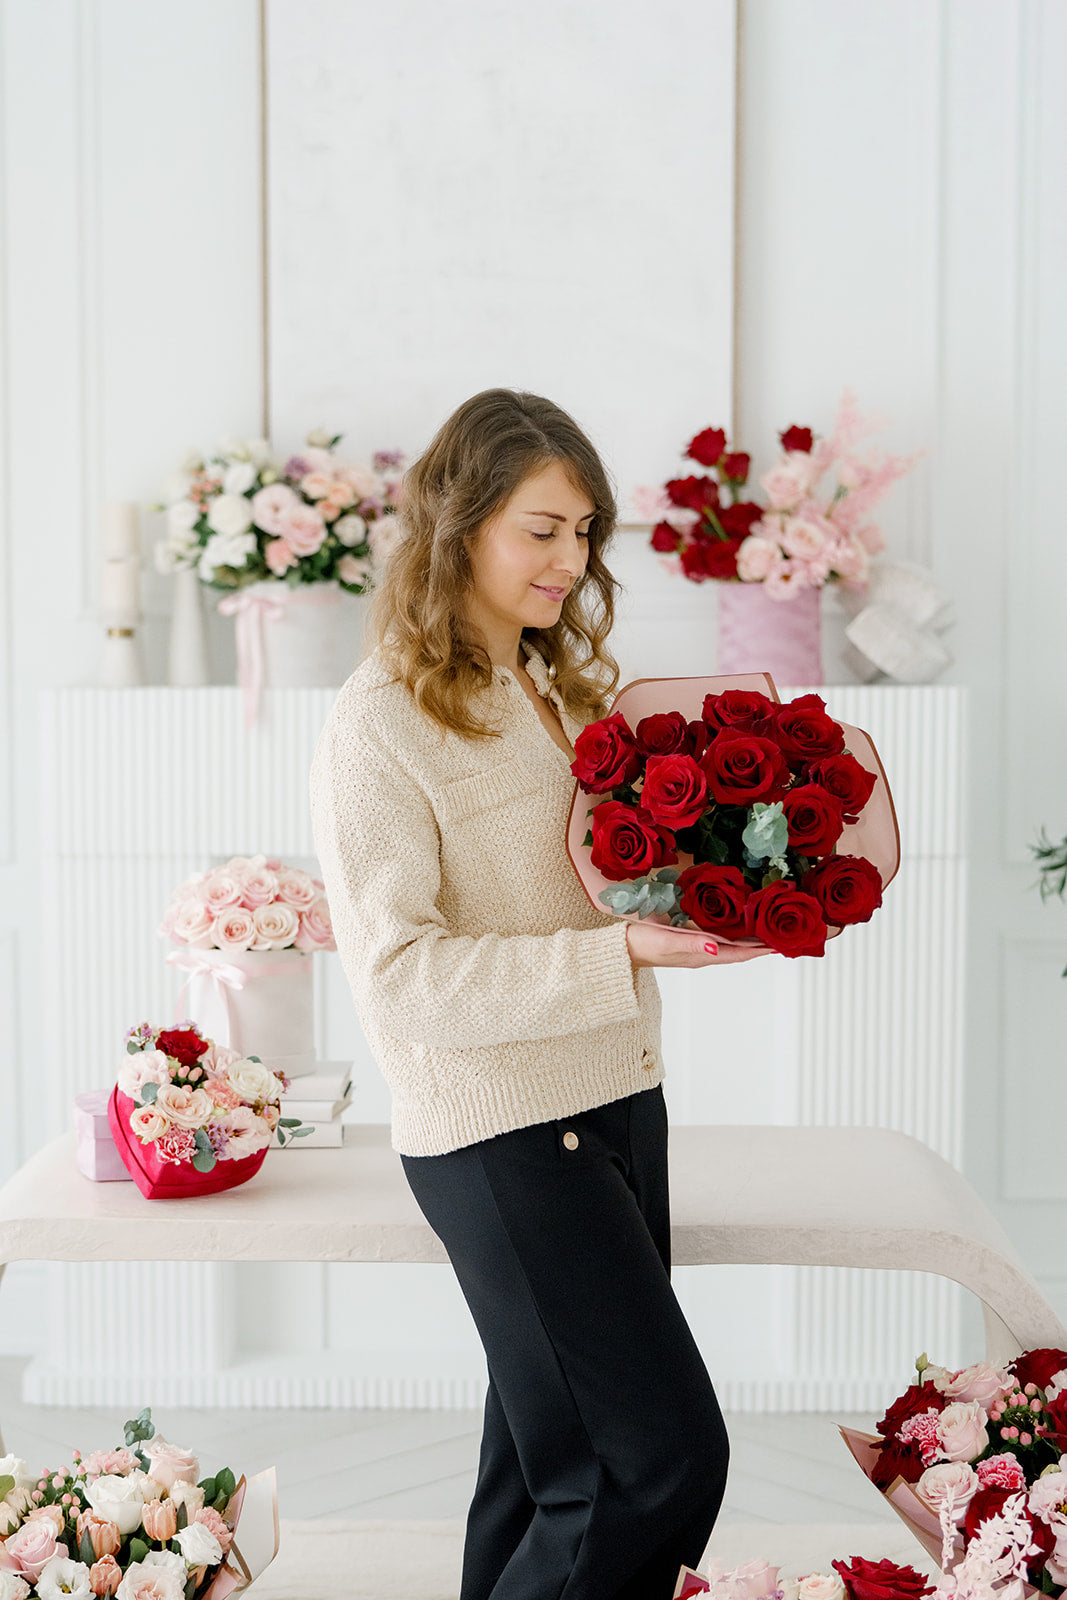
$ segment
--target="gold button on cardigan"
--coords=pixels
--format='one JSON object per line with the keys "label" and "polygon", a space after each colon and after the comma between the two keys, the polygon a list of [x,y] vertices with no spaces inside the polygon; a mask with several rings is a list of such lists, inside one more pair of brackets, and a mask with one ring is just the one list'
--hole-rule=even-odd
{"label": "gold button on cardigan", "polygon": [[[547,732],[511,670],[502,668],[479,709],[502,731],[500,739],[469,739],[441,728],[423,713],[386,665],[379,646],[359,665],[338,694],[318,741],[310,776],[312,827],[341,960],[368,1043],[392,1093],[392,1147],[412,1157],[442,1153],[521,1127],[579,1113],[659,1083],[661,1000],[653,969],[632,967],[626,944],[626,923],[596,911],[580,886],[563,844],[574,781],[568,758]],[[550,699],[572,744],[583,725],[567,713],[541,655],[524,639],[528,673],[540,694]]]}

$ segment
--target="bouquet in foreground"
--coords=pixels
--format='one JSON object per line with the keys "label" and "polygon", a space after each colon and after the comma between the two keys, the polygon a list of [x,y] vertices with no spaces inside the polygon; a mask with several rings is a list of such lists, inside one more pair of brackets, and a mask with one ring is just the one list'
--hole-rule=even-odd
{"label": "bouquet in foreground", "polygon": [[855,1556],[849,1561],[833,1560],[831,1573],[813,1572],[791,1580],[780,1579],[780,1569],[761,1559],[755,1559],[729,1570],[714,1562],[708,1564],[707,1575],[685,1568],[680,1571],[673,1600],[690,1600],[694,1596],[708,1594],[715,1600],[918,1600],[933,1593],[933,1586],[914,1568],[885,1559],[876,1562]]}
{"label": "bouquet in foreground", "polygon": [[[702,931],[728,941],[754,938],[786,956],[823,955],[828,931],[870,920],[898,863],[899,844],[884,772],[867,736],[830,718],[819,695],[804,695],[782,705],[769,678],[762,678],[769,694],[747,686],[753,679],[645,680],[622,691],[609,716],[584,728],[575,741],[574,773],[579,791],[605,796],[591,807],[572,806],[568,846],[589,898],[619,915],[665,918],[671,927]],[[579,832],[584,810],[588,832]]]}
{"label": "bouquet in foreground", "polygon": [[215,1192],[245,1182],[259,1170],[276,1130],[279,1144],[312,1131],[295,1119],[281,1117],[280,1096],[290,1087],[287,1076],[270,1071],[257,1057],[246,1057],[201,1035],[191,1022],[164,1029],[145,1022],[127,1031],[126,1051],[107,1110],[113,1139],[128,1170],[146,1198],[170,1198]]}
{"label": "bouquet in foreground", "polygon": [[336,950],[323,880],[262,854],[251,857],[232,857],[222,866],[196,874],[179,886],[157,930],[178,945],[234,951],[295,949],[307,952]]}
{"label": "bouquet in foreground", "polygon": [[954,1372],[928,1362],[924,1354],[916,1361],[917,1381],[895,1400],[877,1426],[879,1438],[842,1428],[842,1435],[860,1466],[928,1551],[940,1560],[945,1577],[938,1593],[964,1600],[990,1600],[995,1592],[1011,1600],[1039,1592],[1059,1597],[1067,1586],[1067,1352],[1043,1347],[1023,1353],[1003,1369],[981,1362]]}
{"label": "bouquet in foreground", "polygon": [[[124,1445],[84,1456],[74,1450],[71,1464],[36,1474],[12,1454],[0,1459],[0,1600],[58,1600],[62,1596],[118,1596],[120,1600],[217,1600],[247,1587],[277,1554],[277,1502],[273,1468],[247,1482],[227,1468],[201,1479],[196,1455],[155,1433],[149,1409],[125,1424]],[[246,1516],[248,1538],[243,1527],[240,1549],[236,1541],[238,1523]]]}
{"label": "bouquet in foreground", "polygon": [[194,567],[203,582],[221,590],[234,590],[262,580],[281,579],[290,586],[335,580],[345,592],[362,594],[371,587],[375,563],[380,565],[400,530],[397,516],[405,456],[399,451],[376,451],[371,466],[347,462],[334,453],[341,437],[313,431],[304,448],[278,463],[265,439],[225,441],[217,454],[206,459],[193,452],[164,486],[164,501],[153,508],[167,512],[167,534],[156,547],[156,564],[162,572]]}

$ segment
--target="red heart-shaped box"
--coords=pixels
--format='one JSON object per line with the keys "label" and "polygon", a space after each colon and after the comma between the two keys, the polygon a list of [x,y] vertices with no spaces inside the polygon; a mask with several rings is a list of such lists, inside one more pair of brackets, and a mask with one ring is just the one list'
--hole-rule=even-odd
{"label": "red heart-shaped box", "polygon": [[190,1164],[167,1162],[161,1159],[151,1143],[144,1146],[131,1130],[129,1116],[138,1108],[131,1098],[120,1091],[116,1084],[108,1101],[108,1122],[116,1148],[131,1177],[147,1199],[167,1199],[201,1196],[221,1192],[246,1182],[258,1172],[267,1153],[266,1147],[250,1156],[234,1160],[218,1161],[211,1171],[202,1174]]}
{"label": "red heart-shaped box", "polygon": [[[876,785],[857,823],[844,828],[836,853],[865,857],[878,869],[884,888],[896,874],[900,860],[899,832],[890,790],[879,758],[870,737],[859,729],[839,721],[846,738],[846,747],[864,767],[876,774]],[[776,703],[782,703],[771,675],[763,673],[671,679],[642,679],[626,685],[615,698],[609,715],[623,714],[631,731],[648,715],[679,710],[688,721],[700,720],[705,696],[731,690],[759,691]],[[590,847],[582,843],[590,827],[588,810],[609,796],[587,793],[576,784],[568,821],[566,847],[576,873],[592,905],[603,914],[639,921],[639,913],[614,913],[599,897],[601,891],[614,885],[592,864]],[[673,927],[665,915],[651,914],[644,919],[669,931],[692,936],[692,927]],[[679,867],[691,866],[691,857],[679,851]],[[753,944],[755,939],[719,940],[720,943]],[[843,930],[830,926],[827,935],[831,938]]]}

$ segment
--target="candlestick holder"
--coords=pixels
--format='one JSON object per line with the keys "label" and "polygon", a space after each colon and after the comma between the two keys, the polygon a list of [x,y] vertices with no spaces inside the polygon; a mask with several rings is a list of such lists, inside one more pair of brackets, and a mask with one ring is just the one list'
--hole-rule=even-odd
{"label": "candlestick holder", "polygon": [[101,687],[122,688],[141,686],[144,681],[143,665],[135,628],[129,625],[118,626],[108,625],[105,630],[105,636],[98,669],[98,681]]}
{"label": "candlestick holder", "polygon": [[105,634],[98,675],[100,686],[119,688],[140,686],[144,681],[143,666],[135,630],[142,620],[140,601],[140,563],[137,557],[105,560],[102,566],[99,615]]}

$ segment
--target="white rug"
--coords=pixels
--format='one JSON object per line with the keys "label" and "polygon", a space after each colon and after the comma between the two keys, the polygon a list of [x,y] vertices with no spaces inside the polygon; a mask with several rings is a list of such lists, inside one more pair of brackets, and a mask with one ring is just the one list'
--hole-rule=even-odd
{"label": "white rug", "polygon": [[[463,1529],[460,1521],[324,1521],[282,1521],[280,1555],[249,1591],[259,1600],[457,1600]],[[900,1523],[799,1525],[753,1523],[728,1525],[715,1531],[707,1552],[729,1567],[760,1555],[781,1566],[783,1577],[799,1576],[812,1571],[830,1571],[830,1561],[860,1555],[875,1560],[886,1556],[931,1574],[937,1572],[915,1540]]]}

